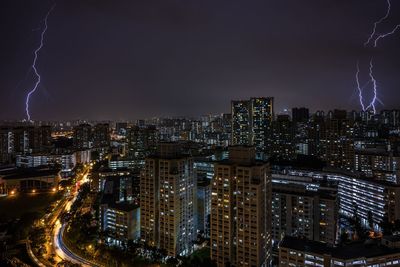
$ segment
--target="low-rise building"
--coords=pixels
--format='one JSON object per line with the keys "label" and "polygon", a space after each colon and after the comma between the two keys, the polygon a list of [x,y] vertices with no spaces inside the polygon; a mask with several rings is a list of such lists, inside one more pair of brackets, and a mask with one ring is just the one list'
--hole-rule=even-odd
{"label": "low-rise building", "polygon": [[119,203],[104,203],[100,205],[100,215],[101,221],[100,226],[102,231],[106,233],[106,237],[109,244],[118,245],[126,244],[130,240],[138,240],[140,237],[140,209],[137,205],[133,205],[125,202]]}
{"label": "low-rise building", "polygon": [[351,266],[400,266],[400,247],[389,247],[379,240],[369,240],[366,242],[358,242],[339,247],[333,247],[322,242],[312,241],[305,239],[287,236],[286,236],[280,244],[279,247],[279,266],[283,267],[290,266],[302,267],[303,266],[336,267]]}
{"label": "low-rise building", "polygon": [[58,189],[58,185],[61,179],[59,169],[39,168],[28,168],[24,169],[10,169],[0,172],[0,186],[1,194],[14,194],[18,192],[33,192],[33,193],[45,191],[55,191]]}
{"label": "low-rise building", "polygon": [[44,154],[38,154],[34,155],[17,155],[16,158],[16,167],[27,168],[32,168],[36,167],[43,166],[47,165],[49,162],[49,156]]}
{"label": "low-rise building", "polygon": [[273,174],[274,179],[291,181],[295,183],[301,183],[307,186],[319,185],[324,182],[333,183],[337,183],[337,187],[339,200],[339,213],[347,217],[353,217],[355,210],[364,225],[368,225],[368,214],[372,213],[372,218],[374,223],[374,227],[378,229],[380,224],[385,216],[393,223],[400,218],[400,185],[386,181],[380,181],[360,175],[361,173],[344,171],[336,169],[326,169],[318,171],[314,170],[285,170],[285,174]]}
{"label": "low-rise building", "polygon": [[272,188],[272,234],[274,242],[279,242],[284,235],[299,236],[312,240],[335,244],[336,236],[339,203],[337,195],[337,190],[325,189],[321,187],[309,187],[304,184],[295,183],[282,180],[273,179]]}

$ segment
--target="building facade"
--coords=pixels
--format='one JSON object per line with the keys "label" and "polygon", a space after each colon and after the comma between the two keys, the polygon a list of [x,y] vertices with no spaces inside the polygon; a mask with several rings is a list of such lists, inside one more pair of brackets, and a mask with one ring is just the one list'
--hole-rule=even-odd
{"label": "building facade", "polygon": [[287,171],[284,176],[274,175],[279,181],[284,179],[310,186],[319,186],[322,182],[336,183],[338,192],[339,204],[339,213],[347,217],[352,217],[355,211],[364,225],[368,225],[368,214],[371,213],[375,228],[379,228],[379,225],[387,215],[388,220],[393,223],[400,218],[400,186],[396,184],[385,181],[381,181],[370,178],[363,177],[356,173],[335,169],[327,169],[319,171],[311,170],[292,170]]}
{"label": "building facade", "polygon": [[117,245],[127,244],[128,240],[138,241],[140,237],[140,207],[126,203],[120,202],[122,203],[102,204],[100,206],[100,215],[101,221],[100,225],[103,232],[107,233],[107,240],[110,244]]}
{"label": "building facade", "polygon": [[285,180],[279,180],[274,177],[272,185],[272,230],[274,241],[278,242],[286,235],[304,237],[310,240],[321,241],[334,245],[336,240],[339,205],[337,194],[337,190],[325,190],[322,188],[308,187],[304,184],[292,183]]}
{"label": "building facade", "polygon": [[193,161],[191,157],[182,154],[180,145],[176,143],[161,143],[159,147],[157,155],[153,156],[147,157],[145,161],[145,167],[140,179],[141,226],[141,240],[152,246],[155,246],[166,251],[169,256],[186,255],[192,251],[193,241],[196,237],[196,222],[195,218],[196,206],[196,186],[193,168]]}
{"label": "building facade", "polygon": [[269,150],[272,137],[272,122],[274,118],[274,100],[271,96],[267,98],[262,97],[258,98],[252,98],[249,100],[231,101],[232,122],[231,145],[248,145],[255,146],[257,153],[261,156]]}
{"label": "building facade", "polygon": [[334,267],[350,267],[362,266],[375,267],[382,266],[400,266],[400,247],[389,247],[385,245],[385,238],[381,241],[374,241],[367,244],[362,242],[354,243],[341,247],[337,247],[327,246],[325,243],[287,236],[279,245],[279,266],[283,267],[296,266],[300,267],[307,266]]}
{"label": "building facade", "polygon": [[211,258],[216,262],[218,267],[231,266],[264,266],[269,264],[271,253],[271,182],[269,166],[267,163],[255,160],[256,151],[254,147],[235,146],[230,148],[229,153],[229,160],[222,161],[215,165],[215,175],[211,184],[211,219],[210,234]]}

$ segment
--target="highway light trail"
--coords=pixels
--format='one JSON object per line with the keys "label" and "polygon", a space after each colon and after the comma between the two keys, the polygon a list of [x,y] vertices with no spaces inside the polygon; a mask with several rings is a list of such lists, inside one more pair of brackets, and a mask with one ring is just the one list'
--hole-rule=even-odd
{"label": "highway light trail", "polygon": [[33,70],[36,77],[36,81],[34,86],[28,93],[26,97],[25,105],[26,117],[28,121],[31,121],[30,106],[29,107],[30,101],[30,97],[31,99],[32,94],[34,94],[41,82],[41,75],[40,75],[36,65],[38,59],[38,55],[44,44],[44,40],[45,34],[48,28],[48,26],[47,21],[49,16],[53,9],[54,9],[55,5],[53,5],[47,13],[44,19],[44,27],[41,33],[40,37],[40,43],[38,47],[34,52],[34,59],[31,67]]}

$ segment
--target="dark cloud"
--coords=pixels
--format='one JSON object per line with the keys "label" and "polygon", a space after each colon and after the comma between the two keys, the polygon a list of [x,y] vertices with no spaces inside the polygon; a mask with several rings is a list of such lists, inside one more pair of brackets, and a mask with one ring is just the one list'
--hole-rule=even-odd
{"label": "dark cloud", "polygon": [[[366,67],[370,57],[374,55],[375,75],[379,82],[380,96],[386,108],[398,107],[400,95],[398,89],[400,64],[399,59],[400,32],[383,41],[378,49],[365,49],[362,45],[371,30],[373,22],[385,13],[386,3],[381,0],[305,0],[266,1],[162,0],[130,1],[86,0],[75,1],[59,0],[49,19],[49,28],[46,38],[46,44],[41,52],[38,65],[43,77],[43,85],[32,99],[32,112],[35,119],[68,119],[79,118],[102,119],[131,119],[159,115],[198,115],[210,113],[229,112],[229,100],[254,96],[275,96],[278,111],[285,107],[308,106],[313,110],[335,108],[358,109],[358,103],[354,93],[355,87],[354,75],[357,59]],[[0,52],[2,74],[0,78],[0,118],[24,118],[24,95],[33,84],[33,76],[29,75],[24,79],[33,57],[32,52],[38,42],[40,22],[53,1],[10,0],[0,3],[0,24],[3,39]],[[387,30],[392,25],[400,22],[400,4],[393,1],[391,17],[380,29]]]}

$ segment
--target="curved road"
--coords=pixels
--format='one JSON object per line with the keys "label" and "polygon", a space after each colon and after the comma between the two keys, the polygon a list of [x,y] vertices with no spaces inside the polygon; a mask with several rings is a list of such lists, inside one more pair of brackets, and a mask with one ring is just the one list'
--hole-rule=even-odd
{"label": "curved road", "polygon": [[67,247],[65,245],[63,242],[63,234],[66,226],[65,224],[61,226],[57,221],[54,237],[54,242],[56,250],[56,252],[60,257],[69,261],[77,264],[81,264],[82,266],[95,267],[99,267],[101,266],[93,262],[83,258],[75,254]]}
{"label": "curved road", "polygon": [[[53,237],[53,247],[56,253],[61,259],[69,261],[73,263],[79,264],[85,267],[100,267],[102,266],[91,261],[81,257],[73,252],[65,245],[63,241],[63,237],[64,231],[66,227],[66,224],[61,224],[58,219],[60,216],[61,212],[59,212],[56,217],[52,222],[54,226]],[[69,211],[73,202],[75,202],[77,195],[77,191],[75,191],[73,198],[67,201],[63,207],[63,211]],[[88,170],[85,170],[81,182],[85,184],[88,180],[87,178]]]}

